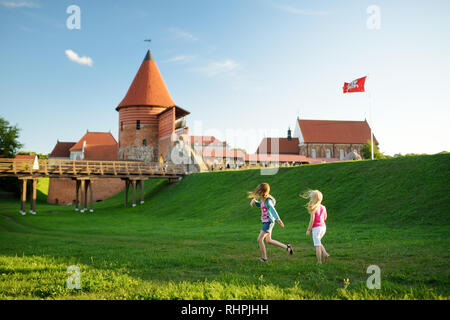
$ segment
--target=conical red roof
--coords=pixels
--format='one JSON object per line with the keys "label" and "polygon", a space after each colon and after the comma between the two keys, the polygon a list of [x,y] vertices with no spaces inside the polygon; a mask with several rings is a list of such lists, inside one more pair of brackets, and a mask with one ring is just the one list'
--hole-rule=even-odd
{"label": "conical red roof", "polygon": [[176,106],[170,95],[158,68],[149,49],[126,95],[116,109],[118,111],[121,107],[132,106],[150,106],[167,107]]}

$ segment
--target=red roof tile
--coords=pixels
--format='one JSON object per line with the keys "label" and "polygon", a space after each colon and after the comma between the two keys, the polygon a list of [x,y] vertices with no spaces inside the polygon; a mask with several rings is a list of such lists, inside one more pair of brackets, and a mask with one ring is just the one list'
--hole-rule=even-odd
{"label": "red roof tile", "polygon": [[[300,154],[299,145],[299,141],[296,137],[289,140],[288,138],[264,138],[261,142],[256,152],[257,154],[261,153],[262,154]],[[278,144],[278,150],[272,150],[272,143],[275,149]]]}
{"label": "red roof tile", "polygon": [[70,156],[70,148],[74,146],[77,143],[75,142],[60,142],[58,141],[51,153],[49,155],[50,158],[69,158]]}
{"label": "red roof tile", "polygon": [[81,151],[83,147],[84,141],[86,141],[84,153],[84,160],[118,160],[118,144],[112,134],[108,132],[87,132],[74,146],[70,148],[70,151]]}
{"label": "red roof tile", "polygon": [[[305,143],[361,143],[363,144],[370,140],[370,127],[366,121],[348,121],[326,120],[304,120],[298,119],[299,124],[303,138]],[[374,143],[378,145],[378,142],[374,135]]]}
{"label": "red roof tile", "polygon": [[112,145],[117,145],[117,142],[110,132],[87,132],[76,144],[69,149],[71,151],[78,150],[82,150],[84,141],[86,141],[86,147],[92,146],[95,145],[109,145],[114,146]]}
{"label": "red roof tile", "polygon": [[176,106],[170,95],[158,68],[149,50],[148,50],[147,54],[142,63],[134,79],[125,96],[116,109],[118,111],[121,107],[130,106],[150,106],[167,107]]}

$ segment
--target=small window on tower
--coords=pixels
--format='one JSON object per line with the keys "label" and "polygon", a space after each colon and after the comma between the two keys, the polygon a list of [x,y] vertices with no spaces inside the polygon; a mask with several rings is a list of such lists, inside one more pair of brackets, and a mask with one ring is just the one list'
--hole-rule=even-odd
{"label": "small window on tower", "polygon": [[123,131],[123,122],[121,122],[121,131]]}
{"label": "small window on tower", "polygon": [[147,143],[145,138],[143,141],[143,146],[147,146]]}
{"label": "small window on tower", "polygon": [[140,120],[137,120],[136,127],[137,130],[140,130]]}

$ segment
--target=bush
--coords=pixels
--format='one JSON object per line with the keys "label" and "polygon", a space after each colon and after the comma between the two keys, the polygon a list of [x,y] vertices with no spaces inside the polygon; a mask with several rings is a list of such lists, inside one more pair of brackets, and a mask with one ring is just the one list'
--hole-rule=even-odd
{"label": "bush", "polygon": [[[369,139],[366,144],[365,143],[363,147],[361,150],[361,156],[365,159],[372,159],[371,142]],[[374,155],[374,159],[383,159],[387,157],[382,153],[381,153],[376,145],[374,145],[374,149],[373,151]]]}

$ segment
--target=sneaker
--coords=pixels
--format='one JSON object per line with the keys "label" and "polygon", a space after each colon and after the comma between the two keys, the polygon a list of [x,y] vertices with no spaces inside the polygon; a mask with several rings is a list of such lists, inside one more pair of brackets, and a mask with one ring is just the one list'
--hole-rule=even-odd
{"label": "sneaker", "polygon": [[260,260],[262,262],[267,262],[268,260],[269,259],[265,259],[261,257]]}
{"label": "sneaker", "polygon": [[287,244],[287,248],[286,249],[289,253],[291,255],[295,254],[294,253],[292,246],[289,244]]}

